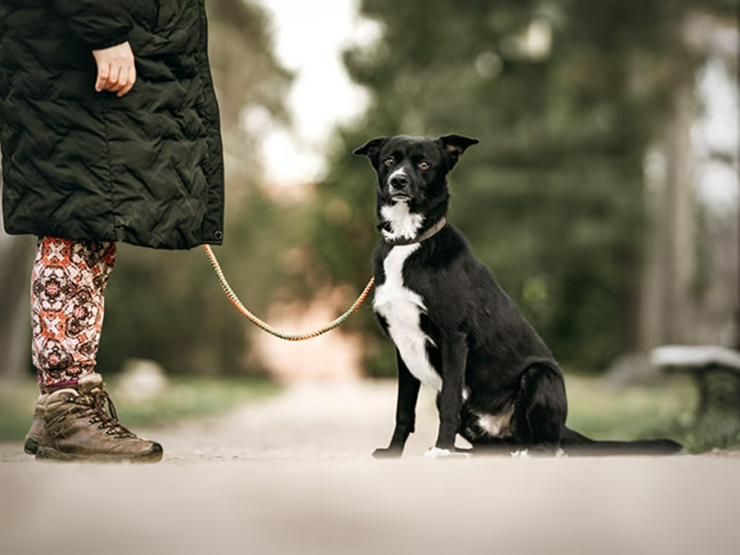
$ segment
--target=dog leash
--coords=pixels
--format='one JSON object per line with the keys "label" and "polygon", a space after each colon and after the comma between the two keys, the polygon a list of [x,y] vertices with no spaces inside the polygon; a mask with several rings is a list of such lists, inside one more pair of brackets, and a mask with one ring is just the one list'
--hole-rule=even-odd
{"label": "dog leash", "polygon": [[277,330],[254,314],[244,306],[230,286],[210,245],[203,245],[203,249],[215,273],[224,293],[233,306],[245,317],[257,327],[274,336],[287,341],[301,341],[315,338],[328,332],[340,326],[350,318],[366,301],[374,286],[374,277],[371,277],[362,292],[346,311],[334,320],[325,326],[313,331],[301,333],[287,333]]}

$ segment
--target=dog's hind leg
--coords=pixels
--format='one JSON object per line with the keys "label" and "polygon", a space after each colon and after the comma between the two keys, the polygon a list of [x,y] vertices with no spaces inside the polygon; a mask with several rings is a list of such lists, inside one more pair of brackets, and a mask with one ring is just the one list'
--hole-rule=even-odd
{"label": "dog's hind leg", "polygon": [[562,437],[567,413],[567,402],[563,377],[557,370],[541,364],[536,364],[527,368],[520,377],[520,389],[516,399],[512,423],[513,438],[517,444],[521,445],[521,449],[530,449],[536,452],[557,453]]}
{"label": "dog's hind leg", "polygon": [[396,458],[401,456],[408,437],[415,430],[415,410],[421,382],[411,374],[397,350],[398,387],[395,428],[388,447],[376,449],[373,453],[374,458]]}

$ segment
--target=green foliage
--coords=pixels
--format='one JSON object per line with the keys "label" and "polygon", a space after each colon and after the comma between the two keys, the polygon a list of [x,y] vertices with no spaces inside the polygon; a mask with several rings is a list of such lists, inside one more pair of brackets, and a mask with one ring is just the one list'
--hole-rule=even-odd
{"label": "green foliage", "polygon": [[568,426],[591,437],[606,440],[626,440],[661,437],[676,438],[685,436],[677,428],[688,429],[693,425],[697,394],[694,386],[688,379],[675,379],[656,385],[638,385],[626,387],[609,386],[604,381],[567,376],[566,383],[569,400]]}
{"label": "green foliage", "polygon": [[18,441],[22,440],[30,427],[35,401],[38,394],[38,387],[36,383],[29,381],[3,383],[0,389],[0,441]]}
{"label": "green foliage", "polygon": [[568,426],[593,438],[620,440],[667,438],[680,442],[689,453],[702,453],[716,449],[740,449],[740,417],[735,406],[730,410],[714,407],[702,418],[696,418],[697,391],[695,385],[686,378],[676,378],[657,385],[633,386],[624,388],[610,387],[600,380],[572,376],[567,378],[567,386],[569,397],[569,409]]}
{"label": "green foliage", "polygon": [[[590,371],[601,370],[620,353],[635,347],[636,308],[645,214],[643,204],[643,161],[647,149],[669,113],[676,85],[692,79],[701,57],[687,46],[683,32],[689,16],[704,9],[726,14],[727,3],[563,0],[559,2],[482,0],[468,2],[364,0],[361,12],[382,24],[383,39],[376,45],[348,50],[345,62],[354,80],[371,90],[374,100],[365,120],[340,132],[331,173],[321,188],[313,233],[318,258],[326,264],[334,281],[360,284],[368,272],[368,258],[374,243],[374,174],[364,160],[352,159],[348,152],[372,137],[402,133],[432,136],[453,131],[480,138],[482,143],[469,151],[451,177],[452,221],[467,234],[476,253],[491,269],[567,367]],[[386,352],[367,317],[371,357]],[[393,373],[392,364],[368,361],[371,372]]]}
{"label": "green foliage", "polygon": [[[279,390],[277,386],[269,381],[261,379],[252,379],[175,378],[162,393],[151,399],[137,401],[121,398],[117,404],[119,416],[126,426],[133,428],[171,425],[182,420],[210,416],[216,416],[276,394]],[[115,396],[115,384],[111,391]]]}
{"label": "green foliage", "polygon": [[680,442],[689,453],[697,454],[715,450],[735,450],[740,449],[740,419],[735,411],[713,410],[700,420],[679,419],[651,422],[652,425],[643,429],[640,437],[644,438],[657,437],[668,437],[673,438]]}

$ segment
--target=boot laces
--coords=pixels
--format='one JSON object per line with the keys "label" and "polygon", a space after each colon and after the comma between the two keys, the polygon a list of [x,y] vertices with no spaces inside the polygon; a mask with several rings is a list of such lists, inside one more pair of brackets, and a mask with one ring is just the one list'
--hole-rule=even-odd
{"label": "boot laces", "polygon": [[82,394],[74,398],[73,402],[79,406],[83,407],[83,411],[79,415],[89,417],[89,423],[93,424],[97,423],[99,429],[103,430],[108,435],[120,438],[135,438],[136,436],[118,421],[118,415],[114,404],[108,393],[101,388],[96,388],[86,395]]}

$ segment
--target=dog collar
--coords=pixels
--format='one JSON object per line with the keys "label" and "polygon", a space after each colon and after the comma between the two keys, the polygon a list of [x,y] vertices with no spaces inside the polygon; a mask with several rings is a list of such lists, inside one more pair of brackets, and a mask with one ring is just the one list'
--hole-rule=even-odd
{"label": "dog collar", "polygon": [[446,217],[443,217],[439,220],[430,228],[420,235],[413,239],[401,239],[390,241],[384,239],[386,243],[392,246],[400,246],[420,243],[432,237],[444,228],[447,223]]}

